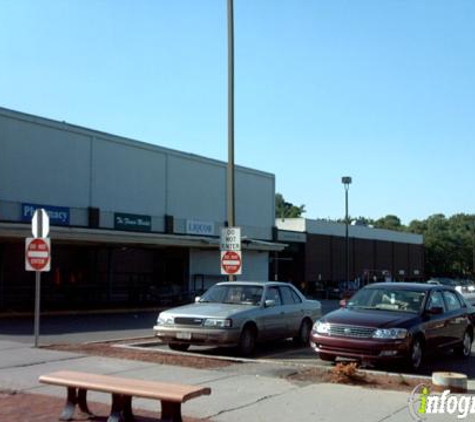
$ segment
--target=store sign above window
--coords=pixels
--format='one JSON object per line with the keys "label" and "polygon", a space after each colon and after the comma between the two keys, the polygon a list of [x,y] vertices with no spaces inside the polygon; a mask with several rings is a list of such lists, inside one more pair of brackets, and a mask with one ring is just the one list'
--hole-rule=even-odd
{"label": "store sign above window", "polygon": [[31,222],[31,221],[36,210],[43,208],[49,216],[50,224],[53,225],[59,225],[68,226],[70,223],[70,209],[66,207],[61,207],[38,204],[22,203],[22,213],[21,220],[24,222]]}
{"label": "store sign above window", "polygon": [[202,221],[196,220],[186,220],[186,233],[189,234],[200,235],[211,236],[215,236],[215,227],[213,222]]}
{"label": "store sign above window", "polygon": [[151,231],[151,217],[144,215],[129,214],[121,213],[114,213],[114,228],[118,230],[138,231],[147,232]]}

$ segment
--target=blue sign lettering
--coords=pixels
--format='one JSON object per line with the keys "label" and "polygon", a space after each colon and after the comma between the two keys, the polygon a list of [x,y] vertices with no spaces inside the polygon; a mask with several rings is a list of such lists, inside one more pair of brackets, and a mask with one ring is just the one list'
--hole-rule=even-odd
{"label": "blue sign lettering", "polygon": [[34,213],[36,209],[43,208],[47,213],[50,219],[50,225],[62,225],[66,226],[70,224],[70,209],[65,207],[48,206],[48,205],[35,204],[23,203],[22,206],[22,213],[21,220],[25,222],[31,222]]}

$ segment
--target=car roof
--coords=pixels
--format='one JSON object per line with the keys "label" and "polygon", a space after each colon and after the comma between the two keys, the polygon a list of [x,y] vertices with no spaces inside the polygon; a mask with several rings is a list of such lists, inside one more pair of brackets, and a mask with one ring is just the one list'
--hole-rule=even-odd
{"label": "car roof", "polygon": [[285,282],[269,281],[223,281],[216,284],[217,285],[241,285],[260,286],[289,286],[290,283]]}
{"label": "car roof", "polygon": [[445,285],[433,284],[423,283],[401,282],[383,282],[379,283],[376,283],[365,286],[368,288],[389,287],[393,289],[408,290],[419,291],[423,292],[424,291],[437,290],[444,289],[453,291],[454,289],[449,286]]}

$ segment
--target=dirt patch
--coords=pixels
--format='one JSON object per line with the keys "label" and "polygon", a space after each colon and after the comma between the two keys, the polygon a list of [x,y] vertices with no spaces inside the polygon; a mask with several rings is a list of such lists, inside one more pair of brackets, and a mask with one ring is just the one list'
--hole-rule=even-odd
{"label": "dirt patch", "polygon": [[126,342],[105,342],[103,343],[79,344],[58,344],[41,347],[46,349],[79,353],[91,355],[108,357],[122,359],[135,360],[161,364],[168,365],[172,365],[197,368],[200,369],[210,369],[226,367],[237,363],[235,362],[176,354],[161,353],[151,350],[135,350],[124,348],[114,347],[114,345]]}
{"label": "dirt patch", "polygon": [[299,371],[286,377],[291,381],[307,383],[329,383],[350,385],[378,389],[402,391],[411,391],[417,386],[428,381],[422,378],[408,377],[401,375],[393,375],[369,373],[361,370],[357,367],[352,367],[347,364],[342,365],[338,364],[332,368],[315,367],[300,369]]}

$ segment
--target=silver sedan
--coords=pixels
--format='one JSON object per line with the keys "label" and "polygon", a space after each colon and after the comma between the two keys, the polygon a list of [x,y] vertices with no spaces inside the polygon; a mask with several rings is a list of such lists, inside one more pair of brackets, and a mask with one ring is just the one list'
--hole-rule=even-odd
{"label": "silver sedan", "polygon": [[314,322],[321,317],[321,302],[306,299],[292,284],[277,282],[222,282],[213,286],[192,304],[170,309],[159,314],[157,324],[153,327],[156,336],[174,350],[187,350],[190,345],[237,346],[240,355],[245,356],[252,354],[257,342],[293,337],[295,342],[303,345],[308,344],[311,329]]}

